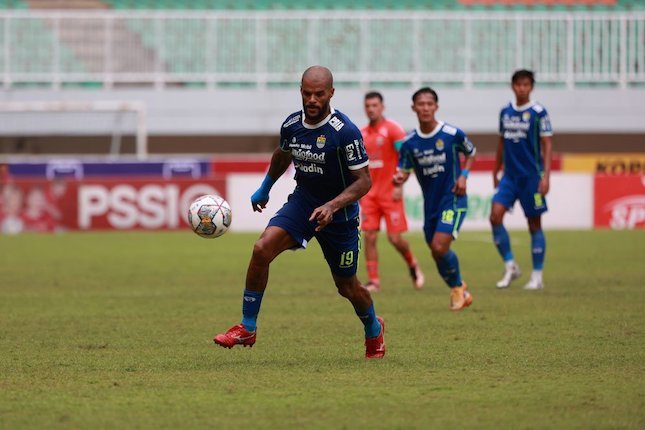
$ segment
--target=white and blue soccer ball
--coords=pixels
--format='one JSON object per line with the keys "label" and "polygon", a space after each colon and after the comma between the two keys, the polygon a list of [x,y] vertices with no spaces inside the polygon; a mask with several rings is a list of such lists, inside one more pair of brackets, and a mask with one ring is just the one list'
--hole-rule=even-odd
{"label": "white and blue soccer ball", "polygon": [[219,195],[204,195],[195,199],[189,207],[188,214],[188,220],[191,227],[196,234],[204,238],[216,238],[222,236],[230,228],[232,217],[232,212],[229,203]]}

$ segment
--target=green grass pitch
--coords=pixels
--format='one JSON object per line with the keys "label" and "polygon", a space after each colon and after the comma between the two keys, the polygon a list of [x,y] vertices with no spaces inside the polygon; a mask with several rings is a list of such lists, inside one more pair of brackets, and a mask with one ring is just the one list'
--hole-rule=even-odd
{"label": "green grass pitch", "polygon": [[0,429],[136,428],[283,429],[447,429],[451,428],[532,429],[645,428],[645,230],[626,232],[598,231],[547,231],[546,290],[522,291],[530,270],[529,234],[512,232],[515,253],[525,275],[507,291],[494,288],[503,267],[487,232],[464,232],[454,247],[475,300],[472,307],[456,314],[448,310],[449,292],[440,280],[420,234],[408,234],[429,281],[424,291],[413,291],[403,262],[382,237],[379,243],[383,289],[375,297],[376,311],[386,319],[386,359],[365,362],[362,327],[349,303],[337,295],[319,248],[314,242],[307,251],[287,252],[274,262],[259,321],[258,340],[254,347],[228,350],[213,345],[213,335],[240,321],[243,281],[256,234],[228,234],[216,240],[204,240],[188,232],[164,233],[84,233],[43,236],[0,237]]}

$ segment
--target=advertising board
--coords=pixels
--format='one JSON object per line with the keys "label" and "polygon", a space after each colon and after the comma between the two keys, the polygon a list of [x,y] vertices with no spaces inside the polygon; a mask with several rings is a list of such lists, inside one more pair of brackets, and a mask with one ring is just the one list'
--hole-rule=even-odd
{"label": "advertising board", "polygon": [[645,228],[645,175],[630,175],[626,176],[604,175],[596,175],[594,181],[595,194],[594,207],[594,226],[599,228],[628,229]]}

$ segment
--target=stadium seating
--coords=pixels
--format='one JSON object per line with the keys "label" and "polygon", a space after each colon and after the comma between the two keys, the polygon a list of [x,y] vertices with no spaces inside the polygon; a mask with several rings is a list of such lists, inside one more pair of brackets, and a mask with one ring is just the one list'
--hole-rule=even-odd
{"label": "stadium seating", "polygon": [[[285,76],[296,74],[310,63],[313,47],[318,62],[329,65],[337,73],[337,81],[356,85],[367,71],[372,83],[386,82],[394,86],[431,79],[436,82],[487,85],[505,82],[507,73],[519,64],[543,71],[546,80],[559,85],[567,82],[568,65],[558,40],[566,40],[570,31],[577,42],[574,61],[577,85],[599,80],[615,86],[621,60],[626,71],[621,81],[641,85],[643,60],[638,44],[643,32],[642,20],[627,26],[628,48],[626,58],[618,59],[619,22],[614,19],[575,21],[541,15],[534,19],[508,19],[492,14],[483,19],[463,20],[461,12],[450,19],[437,19],[430,14],[410,14],[410,10],[477,11],[522,11],[526,12],[580,10],[588,11],[627,10],[645,6],[644,0],[615,0],[615,5],[579,0],[546,1],[480,0],[356,0],[351,3],[328,0],[75,0],[45,3],[41,0],[0,0],[0,7],[12,9],[50,5],[87,5],[95,8],[108,6],[116,10],[156,8],[166,14],[124,13],[109,15],[113,21],[104,21],[105,16],[94,19],[71,19],[58,25],[59,30],[54,38],[55,19],[45,15],[26,17],[19,15],[0,21],[0,47],[8,40],[11,50],[0,50],[0,70],[8,70],[11,84],[36,82],[57,80],[62,72],[66,82],[91,86],[104,79],[110,82],[138,83],[163,82],[193,85],[284,85]],[[247,14],[176,14],[172,11],[210,10],[249,10],[319,10],[319,20],[307,21],[269,14],[266,20]],[[328,19],[324,11],[340,9],[380,11],[367,19],[356,14],[334,14]],[[402,19],[381,18],[387,10],[408,11]],[[110,44],[110,61],[106,60],[107,37]],[[109,32],[103,30],[108,22],[114,22]],[[308,41],[314,33],[315,41]]]}
{"label": "stadium seating", "polygon": [[[187,11],[196,10],[325,10],[434,10],[501,11],[505,10],[562,11],[570,10],[597,11],[645,10],[645,1],[641,0],[505,0],[357,0],[350,2],[339,2],[335,0],[99,0],[107,6],[117,10],[144,10],[151,9]],[[0,9],[27,9],[30,5],[24,0],[0,0]],[[73,3],[61,1],[59,5],[50,1],[47,8],[57,7],[64,8],[83,8],[83,2]],[[39,7],[38,2],[32,2],[35,7]]]}
{"label": "stadium seating", "polygon": [[[28,74],[50,73],[55,59],[54,39],[51,27],[47,21],[34,18],[27,18],[22,20],[20,26],[9,26],[9,38],[13,41],[19,41],[21,49],[11,49],[10,54],[11,71]],[[79,73],[84,71],[84,67],[76,58],[73,52],[65,44],[57,44],[59,59],[56,67],[58,71],[66,73]],[[5,29],[5,23],[0,20],[0,46],[4,45]],[[0,69],[4,69],[4,62],[8,60],[0,54]],[[32,81],[37,82],[39,78],[35,77]]]}
{"label": "stadium seating", "polygon": [[334,0],[183,0],[103,0],[103,2],[110,5],[115,9],[153,9],[176,10],[303,10],[311,9],[322,10],[346,9],[355,10],[509,10],[584,10],[593,11],[622,10],[645,10],[645,3],[641,0],[617,0],[613,3],[607,0],[585,1],[586,0],[552,1],[536,0],[532,2],[524,0],[435,0],[431,1],[423,0],[355,0],[351,2],[340,2]]}
{"label": "stadium seating", "polygon": [[0,10],[3,9],[14,9],[18,10],[23,9],[27,9],[28,7],[27,3],[26,3],[22,0],[0,0]]}

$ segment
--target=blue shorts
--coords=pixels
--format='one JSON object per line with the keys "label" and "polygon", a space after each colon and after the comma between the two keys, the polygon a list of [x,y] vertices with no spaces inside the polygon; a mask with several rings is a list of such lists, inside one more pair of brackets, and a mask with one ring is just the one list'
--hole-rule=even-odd
{"label": "blue shorts", "polygon": [[287,231],[298,244],[296,248],[306,248],[308,242],[315,237],[321,247],[323,254],[333,274],[343,277],[352,277],[357,273],[360,239],[359,220],[357,216],[347,221],[334,221],[319,232],[315,232],[317,221],[308,221],[311,214],[315,208],[298,198],[292,194],[280,210],[270,219],[268,226],[277,226]]}
{"label": "blue shorts", "polygon": [[423,227],[425,238],[427,243],[431,243],[435,233],[438,232],[449,234],[455,239],[457,239],[458,233],[467,213],[467,196],[457,197],[451,193],[443,197],[438,208],[433,211],[429,215],[427,209]]}
{"label": "blue shorts", "polygon": [[499,203],[509,210],[513,207],[515,201],[519,199],[522,208],[526,217],[531,218],[539,216],[548,210],[546,200],[538,191],[539,183],[541,179],[539,176],[512,178],[505,175],[501,180],[497,192],[493,195],[492,203]]}

